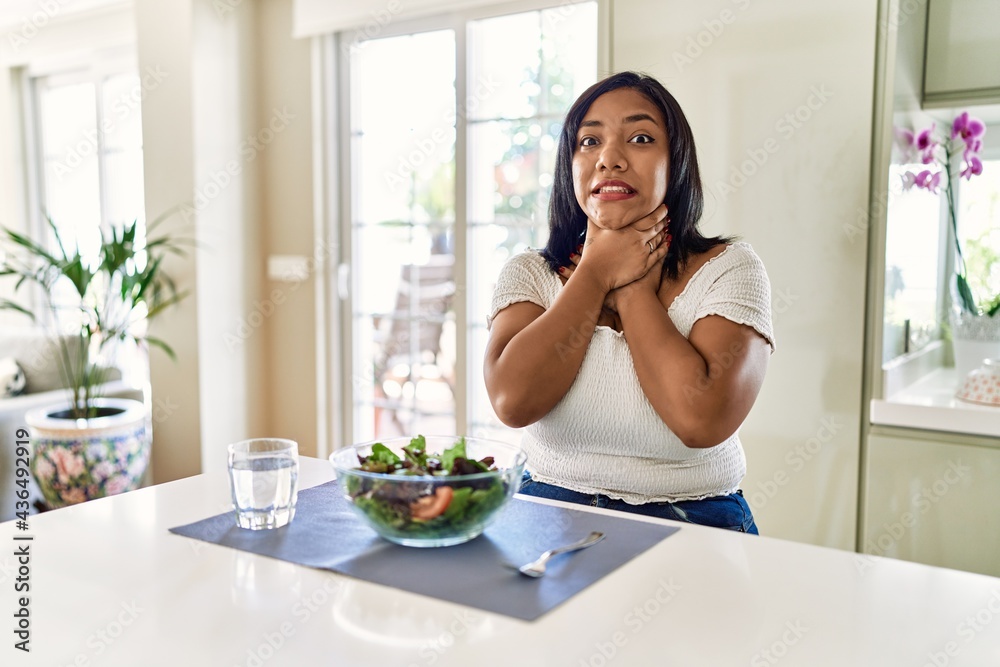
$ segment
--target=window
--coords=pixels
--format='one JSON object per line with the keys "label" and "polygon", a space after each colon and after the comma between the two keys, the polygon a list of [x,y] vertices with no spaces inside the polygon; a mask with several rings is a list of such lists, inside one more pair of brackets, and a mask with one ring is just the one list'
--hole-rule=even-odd
{"label": "window", "polygon": [[509,256],[546,243],[548,198],[561,120],[573,100],[597,78],[597,2],[584,2],[491,18],[459,18],[432,30],[353,43],[348,55],[349,141],[352,291],[350,296],[352,321],[344,391],[352,397],[352,413],[343,435],[355,441],[421,433],[465,433],[510,439],[510,430],[498,422],[486,395],[481,369],[488,335],[485,324],[495,278]]}
{"label": "window", "polygon": [[887,362],[903,354],[920,349],[931,341],[940,337],[940,317],[944,292],[940,287],[945,275],[940,270],[943,220],[939,195],[915,188],[903,190],[903,175],[908,172],[918,173],[925,166],[917,164],[891,164],[890,168],[887,210],[885,300],[883,346],[883,362]]}
{"label": "window", "polygon": [[[1000,158],[983,160],[983,173],[968,180],[961,179],[959,187],[960,225],[959,230],[970,287],[980,302],[993,300],[1000,295]],[[1000,131],[1000,127],[995,127],[992,131]]]}
{"label": "window", "polygon": [[[887,213],[883,345],[882,361],[886,363],[904,354],[918,351],[942,336],[942,322],[949,322],[948,309],[956,306],[957,291],[954,274],[956,255],[944,182],[939,185],[939,192],[933,193],[913,183],[924,169],[934,173],[940,169],[937,159],[932,165],[919,162],[920,157],[900,128],[948,127],[962,109],[949,109],[930,119],[922,117],[915,124],[908,113],[897,117],[897,136],[889,171],[889,191],[885,200]],[[987,120],[986,145],[981,153],[983,172],[968,179],[960,177],[957,156],[950,181],[957,212],[958,232],[965,261],[968,281],[980,308],[990,309],[1000,294],[1000,164],[1000,147],[994,137],[1000,131],[995,122],[997,111],[993,106],[966,109],[974,118],[984,114]]]}
{"label": "window", "polygon": [[[77,246],[85,258],[95,256],[100,245],[100,229],[144,219],[142,140],[140,104],[142,92],[140,79],[133,68],[103,64],[84,71],[35,77],[31,80],[34,97],[38,176],[38,211],[49,216],[55,225],[68,252]],[[43,221],[37,226],[46,232],[50,247],[56,248],[56,240]],[[71,321],[71,314],[67,314],[65,325]]]}

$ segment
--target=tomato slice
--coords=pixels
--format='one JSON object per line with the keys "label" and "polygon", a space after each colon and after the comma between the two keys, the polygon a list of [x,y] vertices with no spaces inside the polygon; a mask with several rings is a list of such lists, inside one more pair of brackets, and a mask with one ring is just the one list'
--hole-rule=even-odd
{"label": "tomato slice", "polygon": [[449,486],[440,486],[435,489],[434,494],[422,497],[410,504],[411,515],[414,519],[425,520],[429,520],[441,515],[446,509],[450,503],[454,494],[453,489]]}

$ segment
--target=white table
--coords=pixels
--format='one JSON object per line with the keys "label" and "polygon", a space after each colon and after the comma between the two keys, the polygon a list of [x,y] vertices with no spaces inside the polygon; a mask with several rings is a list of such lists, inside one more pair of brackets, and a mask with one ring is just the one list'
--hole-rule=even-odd
{"label": "white table", "polygon": [[[28,534],[17,530],[13,522],[0,524],[0,613],[4,619],[0,665],[164,667],[362,666],[383,667],[437,665],[538,667],[800,665],[812,667],[1000,665],[1000,579],[689,525],[537,621],[529,623],[171,534],[167,530],[229,509],[226,476],[210,473],[32,517]],[[12,632],[17,566],[12,553],[19,544],[30,544],[31,654],[16,651]],[[326,461],[302,458],[302,488],[333,478]],[[31,543],[13,540],[27,534],[35,536]]]}

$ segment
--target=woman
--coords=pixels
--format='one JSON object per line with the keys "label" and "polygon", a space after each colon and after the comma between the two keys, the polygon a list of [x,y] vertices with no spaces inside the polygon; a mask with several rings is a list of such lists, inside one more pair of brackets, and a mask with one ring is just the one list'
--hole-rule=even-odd
{"label": "woman", "polygon": [[627,72],[609,77],[586,90],[569,110],[559,143],[550,211],[550,238],[544,251],[528,251],[509,260],[498,279],[488,322],[491,333],[485,360],[486,388],[499,419],[511,427],[525,427],[522,445],[530,458],[521,493],[756,533],[754,519],[738,487],[747,467],[737,431],[757,397],[773,347],[769,283],[764,267],[749,245],[721,237],[707,238],[697,230],[703,199],[693,137],[676,99],[654,78]]}

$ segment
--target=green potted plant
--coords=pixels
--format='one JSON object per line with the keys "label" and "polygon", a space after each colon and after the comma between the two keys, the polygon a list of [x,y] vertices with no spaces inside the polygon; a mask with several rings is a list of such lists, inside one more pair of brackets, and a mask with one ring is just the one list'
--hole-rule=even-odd
{"label": "green potted plant", "polygon": [[979,366],[984,358],[1000,356],[1000,295],[986,294],[977,296],[974,292],[959,234],[956,201],[954,189],[955,181],[962,178],[968,180],[983,173],[983,164],[980,157],[986,126],[982,121],[964,112],[957,115],[944,135],[936,131],[936,123],[916,133],[904,130],[897,134],[906,153],[928,167],[916,173],[909,171],[903,175],[905,188],[916,187],[937,195],[941,189],[946,198],[950,234],[955,246],[955,265],[954,280],[951,286],[953,307],[950,314],[953,350],[959,382],[972,370]]}
{"label": "green potted plant", "polygon": [[[183,254],[187,240],[165,236],[149,237],[166,215],[150,224],[144,241],[136,221],[94,233],[101,235],[97,255],[82,254],[79,243],[72,250],[66,248],[55,224],[46,216],[56,247],[50,251],[45,244],[5,227],[1,236],[0,278],[16,279],[14,294],[18,296],[23,288],[34,285],[43,299],[43,325],[59,351],[58,367],[71,396],[68,401],[28,412],[24,418],[32,432],[31,470],[48,505],[58,507],[135,489],[141,482],[150,457],[151,429],[145,405],[137,400],[102,397],[100,389],[119,364],[118,356],[127,344],[145,350],[150,345],[159,347],[174,359],[174,353],[167,344],[146,334],[147,323],[184,297],[160,268],[167,253]],[[0,309],[19,311],[34,320],[36,315],[26,304],[0,298]]]}

